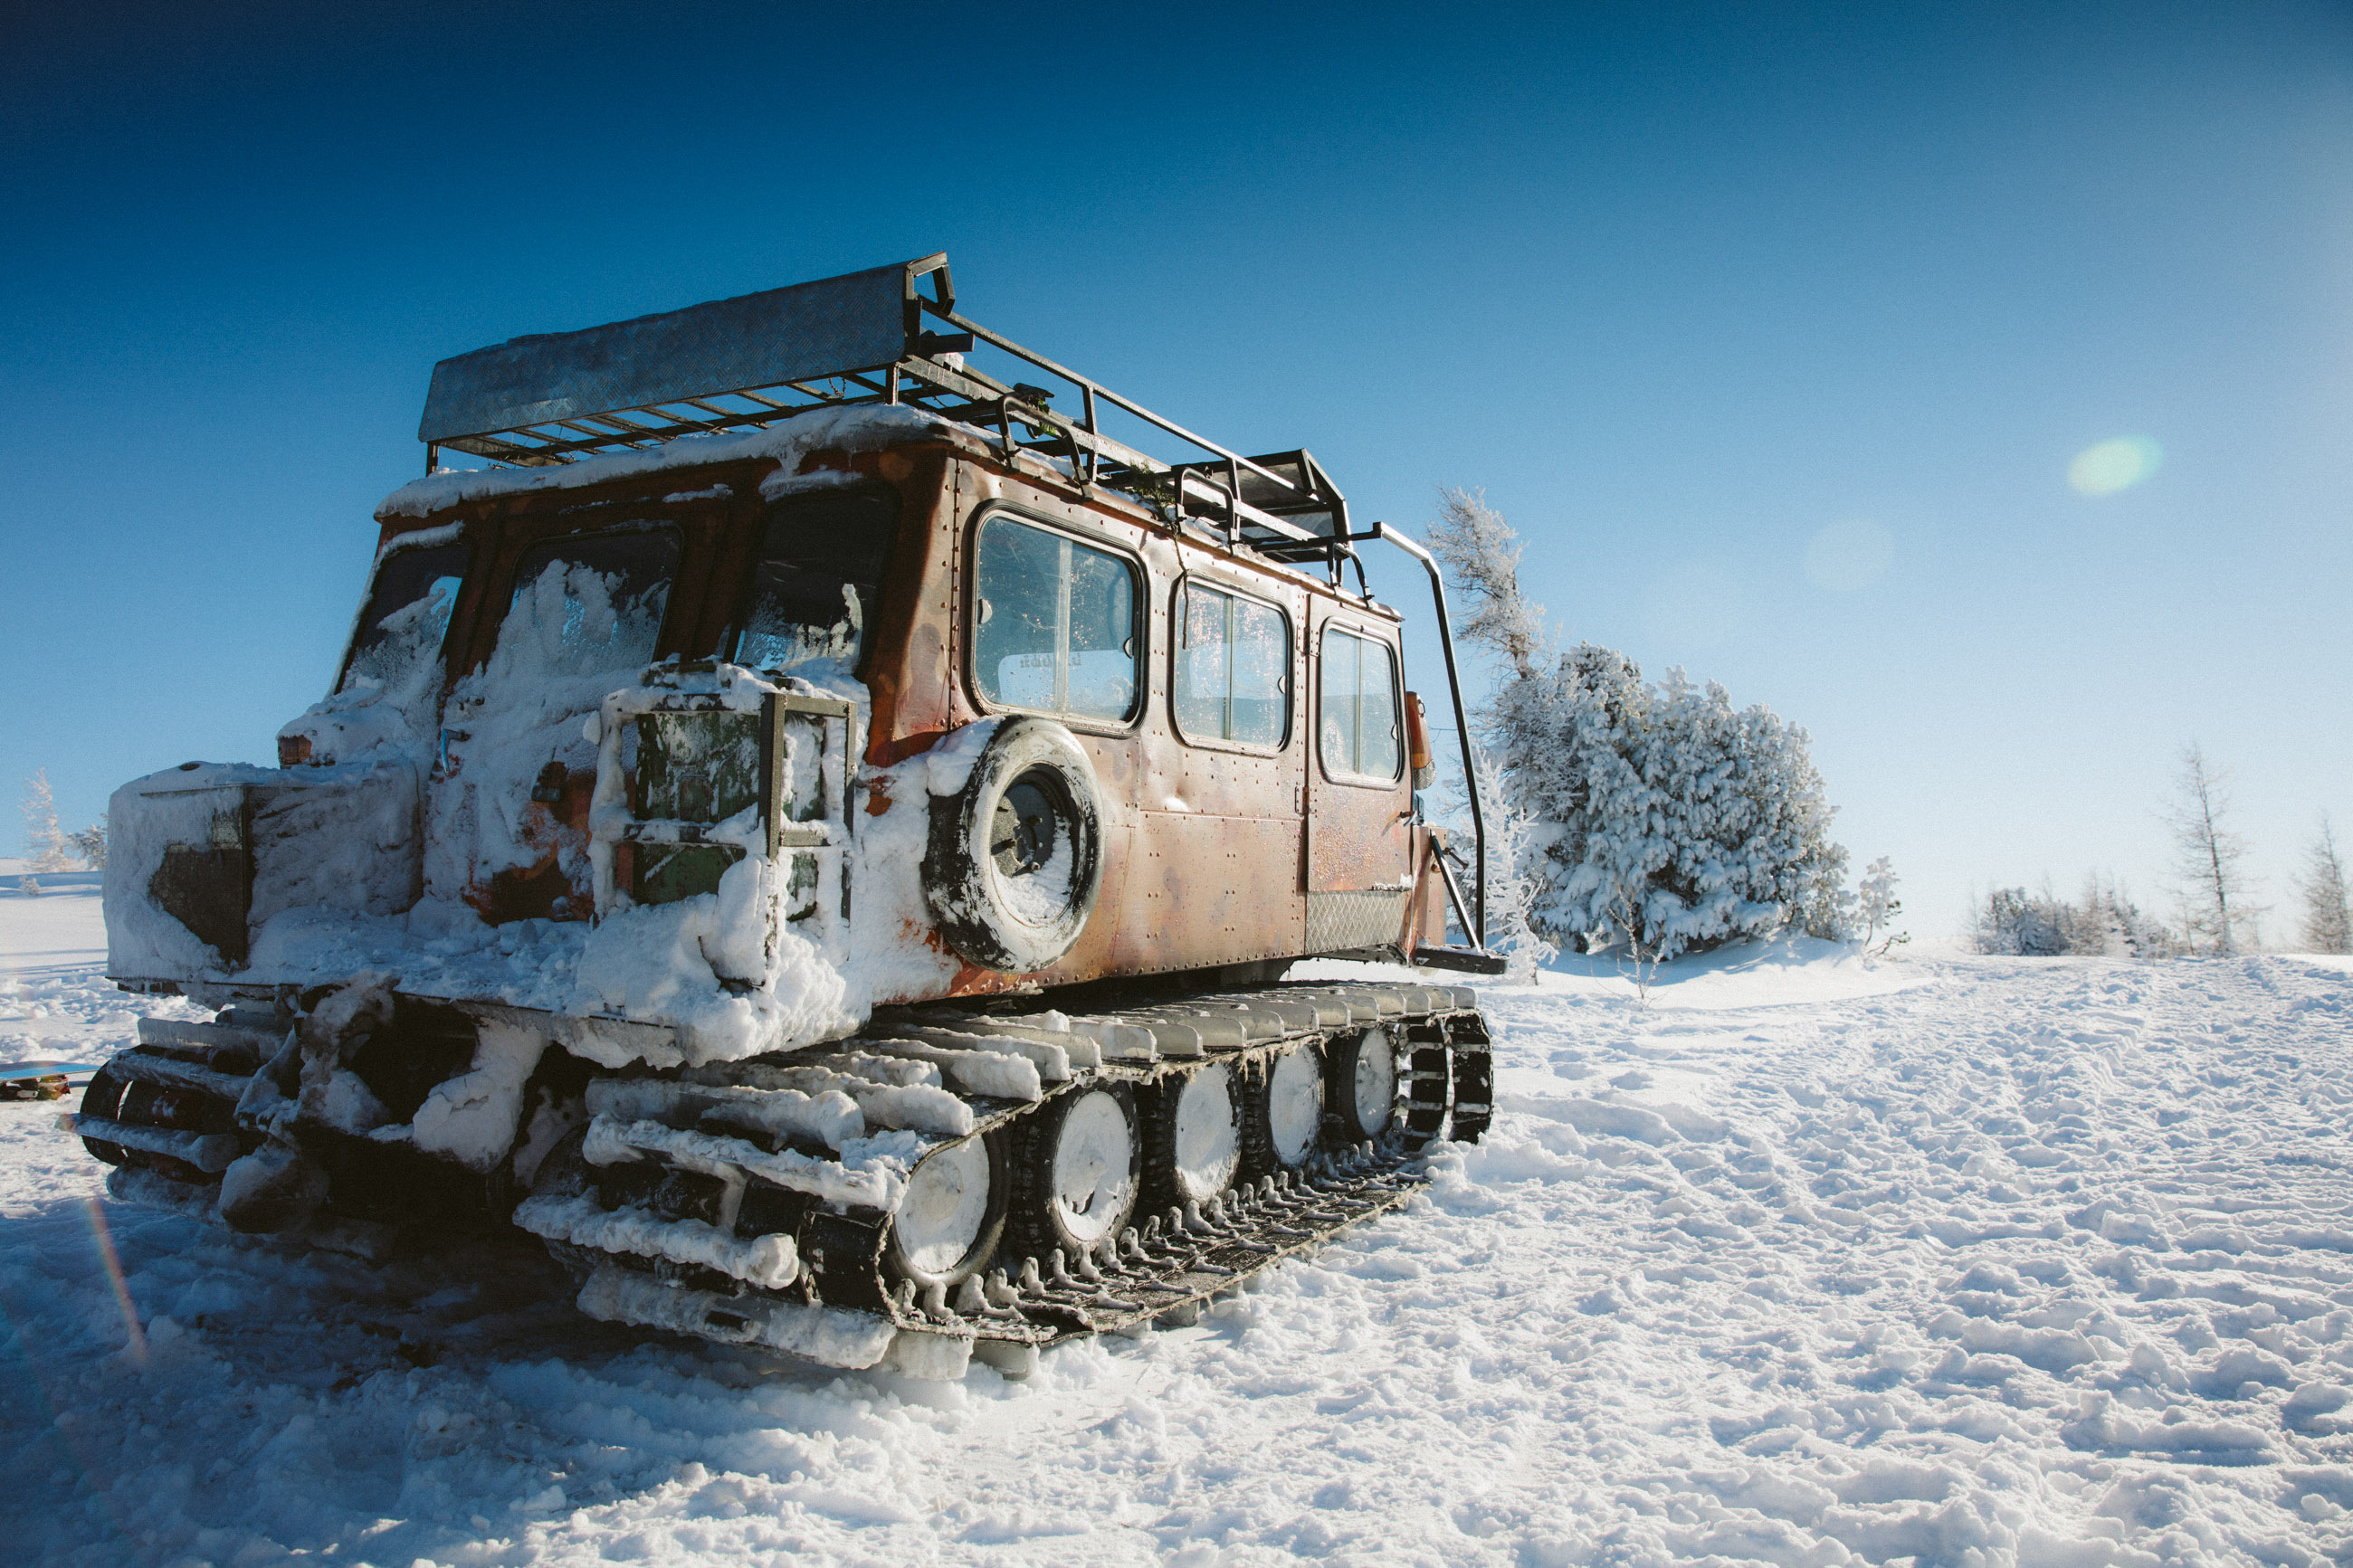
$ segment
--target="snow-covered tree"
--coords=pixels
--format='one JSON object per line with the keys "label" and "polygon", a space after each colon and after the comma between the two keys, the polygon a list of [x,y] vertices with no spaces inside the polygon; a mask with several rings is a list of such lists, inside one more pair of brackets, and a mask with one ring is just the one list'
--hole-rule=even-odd
{"label": "snow-covered tree", "polygon": [[1641,964],[1788,924],[1825,936],[1846,934],[1853,898],[1844,886],[1846,852],[1827,835],[1832,813],[1809,754],[1808,736],[1761,707],[1736,711],[1721,685],[1696,686],[1678,668],[1654,686],[1624,654],[1587,642],[1556,654],[1542,635],[1543,611],[1522,596],[1516,578],[1520,544],[1504,521],[1472,492],[1443,491],[1431,541],[1465,601],[1464,640],[1500,656],[1509,669],[1482,718],[1506,795],[1532,825],[1519,867],[1533,881],[1529,925],[1545,941],[1589,952],[1621,945]]}
{"label": "snow-covered tree", "polygon": [[1978,952],[2015,956],[2061,956],[2072,951],[2069,911],[2048,894],[2033,895],[2021,887],[1993,889],[1977,915],[1973,935]]}
{"label": "snow-covered tree", "polygon": [[2244,839],[2228,827],[2232,807],[2229,772],[2205,759],[2200,746],[2194,742],[2183,751],[2173,799],[2164,816],[2175,840],[2178,889],[2182,903],[2184,933],[2189,949],[2227,955],[2237,951],[2240,931],[2255,910],[2247,903],[2248,885],[2242,868],[2247,850]]}
{"label": "snow-covered tree", "polygon": [[2179,956],[2184,949],[2181,939],[2163,921],[2142,910],[2116,879],[2088,876],[2083,899],[2075,918],[2074,952],[2095,956],[2127,957],[2152,960]]}
{"label": "snow-covered tree", "polygon": [[2307,847],[2304,867],[2295,882],[2303,905],[2302,939],[2308,951],[2338,954],[2353,952],[2353,910],[2348,910],[2348,889],[2346,870],[2328,817],[2323,814],[2316,837]]}
{"label": "snow-covered tree", "polygon": [[53,872],[69,868],[73,864],[65,836],[61,831],[45,769],[28,778],[20,808],[25,824],[26,851],[33,872]]}
{"label": "snow-covered tree", "polygon": [[1976,911],[1973,934],[1980,952],[2031,956],[2077,956],[2157,959],[2177,956],[2183,951],[2181,939],[2160,921],[2143,912],[2116,880],[2088,876],[2080,901],[2071,903],[2057,897],[2047,880],[2038,893],[2017,888],[1995,889]]}
{"label": "snow-covered tree", "polygon": [[100,819],[83,829],[67,834],[65,837],[73,853],[91,870],[103,870],[107,860],[107,822],[102,814]]}
{"label": "snow-covered tree", "polygon": [[1896,945],[1909,942],[1908,932],[1895,932],[1893,921],[1902,910],[1903,903],[1894,891],[1900,881],[1889,858],[1882,856],[1866,867],[1857,891],[1857,919],[1862,927],[1862,939],[1865,952],[1887,953]]}
{"label": "snow-covered tree", "polygon": [[1810,735],[1758,705],[1739,715],[1752,762],[1746,774],[1746,791],[1755,804],[1757,822],[1746,843],[1744,859],[1753,902],[1778,907],[1799,930],[1817,937],[1839,941],[1852,935],[1854,902],[1846,882],[1848,850],[1829,837],[1836,808],[1828,805],[1823,783],[1810,758]]}

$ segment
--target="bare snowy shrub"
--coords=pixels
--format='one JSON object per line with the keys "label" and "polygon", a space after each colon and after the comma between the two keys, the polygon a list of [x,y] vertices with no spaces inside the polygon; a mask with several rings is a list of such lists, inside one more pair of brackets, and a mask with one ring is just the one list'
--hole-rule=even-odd
{"label": "bare snowy shrub", "polygon": [[2353,952],[2353,910],[2348,910],[2348,890],[2345,866],[2334,840],[2332,824],[2324,813],[2317,834],[2306,849],[2304,867],[2295,882],[2303,908],[2301,937],[2308,952],[2338,954]]}
{"label": "bare snowy shrub", "polygon": [[24,819],[26,852],[33,872],[53,872],[71,868],[74,864],[66,837],[60,828],[45,769],[28,778],[20,808]]}
{"label": "bare snowy shrub", "polygon": [[1894,891],[1900,880],[1888,857],[1881,857],[1866,867],[1857,891],[1857,920],[1862,928],[1862,940],[1865,952],[1885,955],[1895,946],[1909,942],[1908,932],[1895,932],[1892,922],[1904,907]]}
{"label": "bare snowy shrub", "polygon": [[1532,982],[1537,971],[1557,953],[1556,946],[1535,932],[1530,919],[1538,884],[1526,868],[1535,824],[1501,784],[1501,770],[1493,756],[1479,756],[1481,803],[1487,830],[1489,864],[1484,912],[1487,947],[1508,961],[1508,978],[1525,984]]}
{"label": "bare snowy shrub", "polygon": [[1519,868],[1533,879],[1529,925],[1545,941],[1589,952],[1619,947],[1646,964],[1788,925],[1825,937],[1847,935],[1854,905],[1844,882],[1847,852],[1828,837],[1831,816],[1803,732],[1760,706],[1736,711],[1721,685],[1695,685],[1678,668],[1654,687],[1624,654],[1587,642],[1555,656],[1542,636],[1543,611],[1524,599],[1515,577],[1521,546],[1506,522],[1474,494],[1445,491],[1431,542],[1468,603],[1464,639],[1503,657],[1511,670],[1481,716],[1507,795],[1532,824]]}
{"label": "bare snowy shrub", "polygon": [[2244,839],[2228,827],[2232,808],[2229,771],[2210,763],[2195,742],[2184,749],[2174,797],[2163,816],[2175,838],[2177,889],[2181,901],[2184,936],[2190,951],[2229,955],[2238,950],[2240,931],[2259,910],[2248,902],[2249,885],[2242,868],[2247,850]]}

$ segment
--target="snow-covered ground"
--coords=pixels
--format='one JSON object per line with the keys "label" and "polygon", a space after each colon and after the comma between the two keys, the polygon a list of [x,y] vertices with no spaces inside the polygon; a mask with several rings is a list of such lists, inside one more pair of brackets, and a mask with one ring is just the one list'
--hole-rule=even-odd
{"label": "snow-covered ground", "polygon": [[0,874],[0,1067],[28,1059],[96,1063],[132,1042],[136,1020],[142,1014],[196,1018],[209,1016],[174,999],[142,998],[116,991],[100,977],[107,945],[100,904],[100,872],[41,873],[35,879],[43,890],[35,897],[20,892],[18,875]]}
{"label": "snow-covered ground", "polygon": [[[644,1341],[551,1306],[558,1277],[526,1247],[428,1258],[382,1269],[227,1237],[179,1215],[99,1201],[99,1172],[35,1104],[0,1105],[0,1441],[8,1561],[248,1564],[303,1553],[390,1565],[604,1561],[811,1563],[2309,1563],[2353,1557],[2352,979],[2342,962],[2270,958],[2166,964],[1924,957],[1873,967],[1824,948],[1778,946],[1681,966],[1642,1003],[1606,971],[1486,994],[1500,1031],[1499,1121],[1485,1145],[1441,1153],[1428,1196],[1181,1330],[1061,1349],[1025,1384],[976,1367],[960,1385],[790,1369],[696,1343]],[[0,901],[0,1057],[72,1055],[127,1043],[133,1006],[98,981],[94,900]]]}

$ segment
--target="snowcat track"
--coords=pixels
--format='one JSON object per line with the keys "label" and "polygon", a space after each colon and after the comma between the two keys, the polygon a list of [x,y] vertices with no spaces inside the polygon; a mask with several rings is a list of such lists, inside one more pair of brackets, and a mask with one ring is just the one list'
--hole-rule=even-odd
{"label": "snowcat track", "polygon": [[237,1126],[235,1110],[253,1075],[277,1047],[285,1031],[232,1009],[210,1024],[142,1017],[138,1023],[139,1044],[114,1056],[93,1077],[78,1112],[59,1118],[62,1127],[80,1136],[91,1155],[121,1170],[145,1170],[195,1189],[216,1183],[229,1163],[259,1143],[259,1137]]}
{"label": "snowcat track", "polygon": [[[580,1307],[599,1318],[776,1349],[843,1366],[909,1361],[908,1342],[935,1341],[992,1360],[1151,1321],[1190,1322],[1210,1299],[1401,1204],[1427,1180],[1415,1161],[1452,1108],[1452,1136],[1473,1142],[1487,1123],[1488,1035],[1471,992],[1447,985],[1293,984],[1064,1017],[1050,1030],[1020,1016],[919,1009],[903,1029],[879,1019],[858,1037],[811,1051],[702,1070],[677,1090],[681,1100],[752,1088],[798,1068],[844,1074],[913,1040],[947,1058],[944,1082],[957,1080],[956,1045],[981,1053],[1092,1039],[1103,1047],[1095,1065],[1075,1063],[1030,1100],[959,1091],[973,1118],[970,1131],[928,1141],[916,1163],[973,1140],[997,1139],[1059,1097],[1108,1082],[1149,1083],[1224,1060],[1246,1075],[1265,1070],[1278,1055],[1311,1045],[1321,1053],[1377,1024],[1390,1032],[1399,1071],[1398,1113],[1380,1138],[1338,1146],[1329,1111],[1321,1147],[1295,1169],[1250,1172],[1218,1198],[1145,1215],[1082,1256],[998,1254],[955,1284],[893,1274],[889,1208],[772,1191],[756,1170],[724,1215],[710,1202],[712,1144],[673,1145],[683,1163],[656,1150],[657,1136],[638,1130],[638,1161],[592,1169],[575,1156],[557,1197],[570,1228],[517,1212],[584,1280]],[[794,1267],[789,1283],[759,1283],[743,1253],[752,1224],[788,1221]],[[621,1219],[608,1228],[581,1201]],[[609,1244],[625,1237],[654,1250]]]}
{"label": "snowcat track", "polygon": [[[953,1367],[970,1352],[1004,1363],[1074,1337],[1195,1318],[1207,1301],[1402,1203],[1427,1180],[1415,1157],[1442,1132],[1474,1142],[1489,1120],[1489,1035],[1470,990],[1450,986],[1291,984],[1078,1015],[977,1013],[929,1005],[875,1020],[859,1037],[807,1050],[678,1072],[602,1078],[590,1084],[591,1116],[512,1217],[583,1279],[578,1306],[593,1316],[857,1367],[882,1363]],[[1019,1247],[1014,1235],[980,1266],[950,1279],[912,1278],[891,1258],[896,1185],[850,1163],[818,1093],[843,1090],[867,1132],[913,1133],[905,1177],[935,1154],[982,1141],[1002,1172],[1018,1125],[1060,1098],[1113,1083],[1142,1088],[1223,1062],[1252,1093],[1281,1055],[1309,1047],[1329,1066],[1333,1047],[1377,1026],[1389,1033],[1398,1079],[1390,1123],[1377,1138],[1345,1144],[1329,1109],[1314,1152],[1285,1169],[1260,1137],[1233,1186],[1211,1200],[1135,1213],[1121,1233],[1080,1254]],[[68,1123],[110,1165],[117,1196],[208,1208],[227,1164],[263,1142],[238,1102],[282,1037],[283,1023],[231,1011],[209,1025],[142,1019],[139,1044],[109,1061]],[[365,1216],[334,1204],[297,1238],[338,1235]],[[583,1150],[599,1133],[605,1141],[594,1163]]]}

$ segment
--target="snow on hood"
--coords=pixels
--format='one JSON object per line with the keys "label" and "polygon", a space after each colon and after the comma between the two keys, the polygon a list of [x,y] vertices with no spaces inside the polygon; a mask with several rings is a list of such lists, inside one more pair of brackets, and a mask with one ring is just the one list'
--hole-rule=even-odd
{"label": "snow on hood", "polygon": [[[659,1068],[733,1059],[849,1036],[880,1005],[939,994],[954,978],[958,962],[934,941],[919,873],[928,835],[932,764],[927,752],[884,770],[860,770],[865,791],[896,808],[852,811],[850,916],[816,931],[781,918],[788,865],[751,852],[726,871],[716,891],[666,903],[609,910],[596,924],[534,919],[491,925],[453,894],[458,882],[434,881],[431,895],[388,905],[359,856],[382,858],[396,832],[306,834],[301,843],[330,858],[342,895],[258,907],[249,963],[235,970],[159,905],[148,883],[168,841],[199,842],[238,788],[370,788],[394,816],[415,810],[375,781],[413,777],[404,763],[279,770],[214,764],[156,775],[117,795],[121,845],[110,866],[107,910],[115,974],[246,984],[326,984],[365,971],[389,972],[403,994],[660,1026],[671,1033],[673,1045],[638,1030],[584,1036],[572,1048],[613,1067],[641,1058]],[[470,732],[468,769],[485,764],[518,737],[533,742],[560,728],[595,756],[576,710],[596,707],[585,684],[547,710],[512,714]],[[709,694],[738,706],[783,689],[747,670],[723,665],[711,671],[646,671],[660,689]],[[856,708],[854,754],[862,750],[868,692],[855,682],[788,681],[790,690],[848,699]],[[584,678],[601,695],[626,679],[610,674]],[[510,795],[528,783],[520,773],[501,781]],[[528,847],[491,833],[518,855]],[[638,695],[636,679],[615,700]]]}

